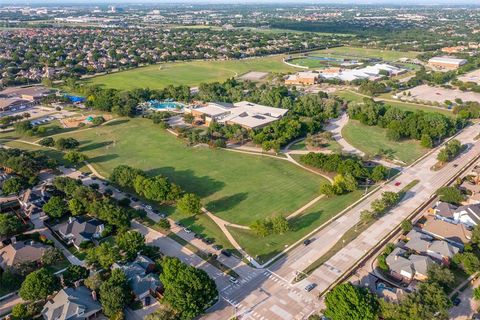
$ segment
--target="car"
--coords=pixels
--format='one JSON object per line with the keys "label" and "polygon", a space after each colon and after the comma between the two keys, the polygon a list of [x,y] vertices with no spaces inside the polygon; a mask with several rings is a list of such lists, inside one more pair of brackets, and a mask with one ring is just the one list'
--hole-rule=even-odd
{"label": "car", "polygon": [[166,218],[166,215],[164,214],[159,214],[159,217],[162,219]]}
{"label": "car", "polygon": [[400,186],[401,184],[401,182],[395,182],[394,186],[395,185],[396,186]]}
{"label": "car", "polygon": [[194,237],[198,239],[201,239],[203,237],[199,234],[194,234]]}
{"label": "car", "polygon": [[191,233],[192,231],[189,229],[185,227],[183,230],[187,233]]}
{"label": "car", "polygon": [[145,208],[149,210],[152,210],[152,206],[150,205],[145,205]]}
{"label": "car", "polygon": [[230,278],[229,276],[229,281],[233,284],[237,284],[239,283],[238,279],[235,279],[237,278],[231,276]]}
{"label": "car", "polygon": [[221,247],[218,245],[213,245],[213,247],[212,245],[213,249],[217,250],[221,250]]}
{"label": "car", "polygon": [[461,301],[461,299],[457,297],[458,298],[453,299],[452,303],[453,303],[454,306],[456,306],[460,305]]}
{"label": "car", "polygon": [[226,250],[221,250],[221,254],[225,255],[227,257],[231,257],[232,254],[228,251]]}
{"label": "car", "polygon": [[310,244],[311,242],[311,240],[309,239],[307,239],[303,241],[304,246],[306,246]]}
{"label": "car", "polygon": [[453,164],[453,166],[454,168],[458,167],[458,164]]}
{"label": "car", "polygon": [[309,284],[303,289],[307,292],[309,292],[313,290],[317,285],[315,283],[311,283]]}
{"label": "car", "polygon": [[134,197],[133,197],[130,199],[134,202],[138,202],[140,200],[138,198]]}

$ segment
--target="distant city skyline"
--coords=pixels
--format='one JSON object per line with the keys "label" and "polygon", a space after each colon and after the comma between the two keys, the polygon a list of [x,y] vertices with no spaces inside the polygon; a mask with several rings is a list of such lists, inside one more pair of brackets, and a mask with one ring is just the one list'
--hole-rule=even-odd
{"label": "distant city skyline", "polygon": [[[312,5],[319,4],[326,5],[324,4],[366,5],[399,5],[397,0],[339,0],[335,1],[331,0],[305,1],[298,2],[293,0],[243,0],[239,1],[215,0],[177,0],[173,1],[165,0],[89,0],[85,1],[75,0],[6,0],[1,5],[26,5],[33,4],[37,5],[41,4],[48,5],[74,4],[79,5],[92,5],[99,4],[103,5],[110,4],[114,5],[117,4],[150,4],[200,4],[219,3],[230,4],[302,4],[310,4]],[[405,0],[401,5],[459,5],[480,5],[479,0],[419,0],[421,1]]]}

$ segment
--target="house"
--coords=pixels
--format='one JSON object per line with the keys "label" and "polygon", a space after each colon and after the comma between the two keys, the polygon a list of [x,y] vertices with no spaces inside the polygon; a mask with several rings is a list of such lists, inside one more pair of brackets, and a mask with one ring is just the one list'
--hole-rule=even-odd
{"label": "house", "polygon": [[288,85],[312,85],[318,82],[319,74],[315,72],[309,71],[305,71],[303,72],[299,72],[293,75],[289,75],[285,80],[285,84]]}
{"label": "house", "polygon": [[454,246],[458,247],[458,248],[463,250],[464,244],[471,242],[471,231],[464,225],[460,223],[448,222],[444,220],[438,218],[434,216],[427,216],[422,228],[422,232],[429,234],[435,238],[443,240],[448,242]]}
{"label": "house", "polygon": [[455,254],[459,252],[459,248],[445,241],[441,240],[434,240],[431,236],[413,229],[405,236],[410,240],[403,245],[405,249],[413,251],[419,254],[427,255],[445,265],[448,265]]}
{"label": "house", "polygon": [[436,218],[449,222],[455,222],[454,217],[454,213],[457,209],[458,207],[454,205],[444,202],[438,201],[435,206],[431,211],[434,215]]}
{"label": "house", "polygon": [[97,300],[95,292],[90,292],[90,290],[84,286],[80,286],[75,288],[65,288],[61,290],[50,300],[45,304],[41,312],[44,319],[49,320],[62,320],[73,319],[77,320],[88,319],[94,319],[101,314],[102,306]]}
{"label": "house", "polygon": [[428,277],[427,273],[428,267],[434,263],[429,257],[415,254],[407,255],[407,251],[397,246],[386,258],[386,262],[390,270],[391,275],[401,281],[405,281],[409,282],[413,280],[417,280],[422,281],[426,280]]}
{"label": "house", "polygon": [[467,63],[467,60],[463,59],[458,59],[454,57],[445,56],[443,57],[433,57],[428,61],[428,65],[433,68],[439,70],[448,70],[446,71],[458,69],[461,66]]}
{"label": "house", "polygon": [[44,253],[49,247],[42,244],[30,241],[21,241],[17,242],[14,238],[12,243],[0,249],[0,268],[5,269],[9,267],[13,267],[21,263],[28,262],[32,262],[39,263]]}
{"label": "house", "polygon": [[48,199],[48,195],[47,197],[43,195],[38,191],[30,189],[27,189],[18,199],[21,207],[25,215],[31,219],[37,218],[45,215],[42,208]]}
{"label": "house", "polygon": [[65,241],[69,244],[72,244],[75,248],[80,249],[80,245],[84,242],[89,242],[100,238],[102,233],[104,229],[104,224],[99,220],[86,217],[70,217],[68,221],[58,226],[57,230]]}
{"label": "house", "polygon": [[467,205],[458,207],[455,211],[454,214],[454,220],[459,223],[461,223],[471,228],[475,227],[476,225],[480,223],[480,204],[470,204],[472,205]]}
{"label": "house", "polygon": [[155,270],[155,263],[147,257],[140,255],[134,261],[125,265],[114,264],[112,268],[115,269],[120,269],[125,273],[135,297],[135,299],[142,302],[143,306],[149,306],[152,302],[152,296],[155,297],[159,296],[163,289],[163,287],[157,275],[151,272]]}

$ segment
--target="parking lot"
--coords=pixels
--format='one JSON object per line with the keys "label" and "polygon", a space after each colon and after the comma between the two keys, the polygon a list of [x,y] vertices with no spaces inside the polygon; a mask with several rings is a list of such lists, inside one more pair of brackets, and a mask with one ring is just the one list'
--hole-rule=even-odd
{"label": "parking lot", "polygon": [[430,102],[444,104],[446,100],[453,102],[457,99],[461,99],[463,102],[472,101],[480,103],[480,94],[473,92],[465,92],[455,89],[449,89],[438,87],[434,87],[426,85],[421,85],[406,91],[409,96],[399,95],[402,100],[411,101],[417,101]]}

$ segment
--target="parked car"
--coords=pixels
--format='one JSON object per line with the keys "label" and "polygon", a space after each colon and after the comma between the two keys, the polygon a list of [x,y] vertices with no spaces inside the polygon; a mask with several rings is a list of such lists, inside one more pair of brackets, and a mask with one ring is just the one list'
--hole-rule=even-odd
{"label": "parked car", "polygon": [[315,283],[311,283],[309,284],[303,289],[307,292],[309,292],[313,290],[316,286],[316,284]]}
{"label": "parked car", "polygon": [[454,306],[456,306],[460,305],[461,301],[461,299],[457,297],[458,298],[453,299],[452,303],[453,303]]}
{"label": "parked car", "polygon": [[221,250],[221,247],[218,245],[213,245],[213,247],[212,245],[213,249],[217,250]]}
{"label": "parked car", "polygon": [[222,254],[228,257],[231,257],[232,254],[228,251],[226,250],[221,250],[221,254]]}
{"label": "parked car", "polygon": [[233,284],[237,284],[239,283],[238,279],[235,279],[237,278],[231,276],[230,278],[229,276],[229,281]]}
{"label": "parked car", "polygon": [[191,233],[192,231],[189,229],[185,227],[183,230],[187,233]]}
{"label": "parked car", "polygon": [[401,182],[395,182],[394,186],[395,185],[396,186],[400,186],[401,184]]}
{"label": "parked car", "polygon": [[311,242],[311,240],[309,239],[307,239],[303,241],[304,246],[306,246],[310,244]]}
{"label": "parked car", "polygon": [[145,205],[145,208],[149,210],[152,210],[152,206],[150,205]]}

